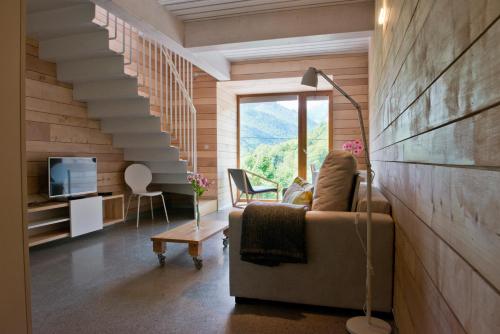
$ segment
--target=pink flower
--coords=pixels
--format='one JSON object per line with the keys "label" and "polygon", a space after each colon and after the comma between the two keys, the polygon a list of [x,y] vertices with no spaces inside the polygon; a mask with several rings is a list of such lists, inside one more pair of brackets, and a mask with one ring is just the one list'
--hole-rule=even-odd
{"label": "pink flower", "polygon": [[360,150],[356,148],[356,150],[355,148],[352,152],[355,156],[359,156],[361,152],[361,150]]}

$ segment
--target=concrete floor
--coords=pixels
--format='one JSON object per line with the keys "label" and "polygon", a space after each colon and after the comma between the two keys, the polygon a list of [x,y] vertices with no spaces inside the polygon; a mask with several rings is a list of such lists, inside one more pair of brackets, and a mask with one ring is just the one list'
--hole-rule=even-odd
{"label": "concrete floor", "polygon": [[[201,271],[196,270],[184,244],[168,244],[165,267],[160,267],[149,240],[150,236],[165,230],[167,226],[158,212],[154,222],[144,216],[138,231],[135,227],[135,221],[115,225],[104,230],[74,239],[61,241],[31,249],[32,297],[33,332],[37,334],[44,333],[101,333],[260,333],[318,333],[345,333],[345,321],[354,314],[349,312],[281,304],[251,304],[235,305],[234,298],[229,296],[228,269],[228,251],[222,249],[222,233],[204,243],[203,252],[204,266]],[[187,222],[185,217],[173,217],[171,227]]]}

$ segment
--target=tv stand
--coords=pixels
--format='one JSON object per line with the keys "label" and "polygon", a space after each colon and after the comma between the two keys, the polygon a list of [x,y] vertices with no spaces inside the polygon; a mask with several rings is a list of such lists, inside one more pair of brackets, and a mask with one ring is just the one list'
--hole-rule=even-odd
{"label": "tv stand", "polygon": [[[29,247],[38,245],[65,238],[70,237],[70,226],[71,222],[70,213],[70,201],[52,201],[38,204],[28,207],[27,216],[28,221]],[[118,195],[102,196],[103,227],[106,227],[124,221],[124,194],[116,194]]]}

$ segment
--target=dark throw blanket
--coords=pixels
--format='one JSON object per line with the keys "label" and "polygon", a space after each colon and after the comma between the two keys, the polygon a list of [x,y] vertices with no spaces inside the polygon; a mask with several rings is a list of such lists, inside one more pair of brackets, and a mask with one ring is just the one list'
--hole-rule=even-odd
{"label": "dark throw blanket", "polygon": [[242,218],[241,251],[240,249],[241,260],[267,266],[276,266],[282,263],[307,263],[305,239],[305,214],[307,210],[306,206],[280,203],[274,203],[252,202],[245,208]]}

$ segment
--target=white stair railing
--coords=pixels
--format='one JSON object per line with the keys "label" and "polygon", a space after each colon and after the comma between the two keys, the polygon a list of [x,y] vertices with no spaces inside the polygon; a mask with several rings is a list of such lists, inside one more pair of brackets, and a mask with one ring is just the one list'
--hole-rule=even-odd
{"label": "white stair railing", "polygon": [[124,56],[125,74],[137,77],[139,94],[149,98],[151,113],[160,117],[162,131],[170,133],[173,145],[178,147],[181,157],[186,160],[192,171],[196,173],[197,161],[197,152],[196,109],[193,102],[193,64],[189,61],[171,50],[167,46],[125,21],[119,18],[100,6],[96,5],[95,23],[107,29],[109,33],[109,45],[110,49]]}

